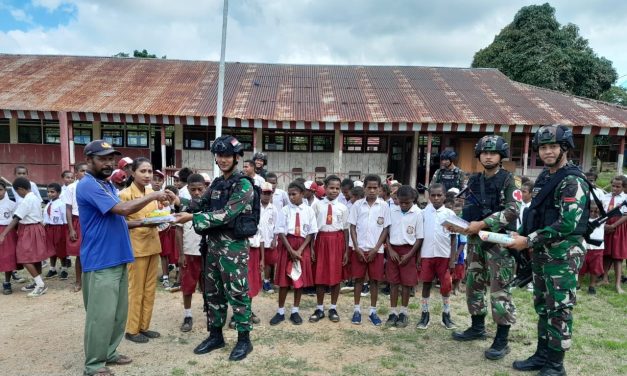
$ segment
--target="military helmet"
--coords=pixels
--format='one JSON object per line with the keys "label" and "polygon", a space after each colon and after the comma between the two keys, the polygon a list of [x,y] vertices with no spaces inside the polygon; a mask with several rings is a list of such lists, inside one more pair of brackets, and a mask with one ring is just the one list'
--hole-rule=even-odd
{"label": "military helmet", "polygon": [[509,152],[509,146],[503,137],[496,135],[486,135],[479,140],[475,146],[475,157],[478,158],[482,152],[487,151],[496,152],[500,154],[502,158],[508,158]]}
{"label": "military helmet", "polygon": [[253,155],[252,160],[255,161],[259,159],[260,159],[264,162],[264,166],[267,165],[268,161],[267,157],[264,153],[260,152],[258,152]]}
{"label": "military helmet", "polygon": [[558,124],[553,125],[548,125],[540,127],[533,137],[532,144],[533,151],[537,151],[541,145],[552,144],[558,144],[566,150],[575,148],[572,130],[564,125]]}
{"label": "military helmet", "polygon": [[219,154],[222,155],[238,155],[243,156],[244,153],[243,146],[235,137],[229,135],[225,135],[217,138],[211,146],[210,151],[215,155]]}
{"label": "military helmet", "polygon": [[455,151],[451,150],[444,150],[440,155],[440,160],[446,160],[453,161],[457,159],[457,154]]}

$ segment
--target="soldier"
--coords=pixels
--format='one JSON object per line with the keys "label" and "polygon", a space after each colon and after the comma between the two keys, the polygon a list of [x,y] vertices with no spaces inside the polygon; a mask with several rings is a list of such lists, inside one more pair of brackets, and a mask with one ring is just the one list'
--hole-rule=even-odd
{"label": "soldier", "polygon": [[506,230],[514,230],[519,213],[521,196],[520,181],[514,178],[512,174],[500,167],[502,159],[508,157],[509,146],[501,136],[489,135],[479,140],[475,147],[475,154],[484,168],[484,172],[472,175],[468,182],[466,202],[461,216],[471,224],[464,232],[468,235],[468,265],[466,287],[467,303],[473,326],[462,332],[454,332],[452,336],[457,341],[467,341],[486,338],[485,324],[486,308],[486,290],[489,285],[492,316],[497,325],[497,332],[491,347],[484,352],[486,358],[493,360],[501,359],[509,352],[508,335],[510,326],[516,322],[515,309],[510,288],[506,285],[514,275],[515,261],[508,250],[497,244],[482,242],[477,235],[481,229],[502,233]]}
{"label": "soldier", "polygon": [[264,153],[260,152],[258,152],[253,155],[252,161],[253,159],[255,166],[255,172],[263,178],[265,179],[266,178],[267,170],[265,167],[267,165],[268,161],[267,157]]}
{"label": "soldier", "polygon": [[[209,337],[194,349],[195,354],[204,354],[225,346],[222,330],[226,322],[228,303],[233,309],[233,316],[238,334],[238,341],[230,355],[229,360],[242,360],[252,351],[253,347],[249,337],[252,327],[250,323],[251,311],[251,301],[248,295],[248,244],[247,237],[238,236],[238,231],[246,230],[250,222],[238,219],[250,217],[254,197],[253,182],[236,169],[238,161],[243,155],[243,145],[232,136],[223,136],[216,139],[210,148],[223,175],[215,179],[205,193],[200,203],[201,211],[194,213],[185,213],[178,215],[177,222],[184,223],[193,220],[194,230],[204,236],[201,245],[201,253],[204,257],[203,274],[205,281],[204,297]],[[253,235],[257,230],[257,224],[253,224]]]}
{"label": "soldier", "polygon": [[534,186],[532,204],[524,214],[522,236],[514,234],[514,243],[509,247],[519,251],[531,247],[534,293],[534,307],[539,316],[537,325],[538,339],[536,352],[528,359],[514,362],[512,367],[522,371],[541,370],[540,375],[566,375],[563,363],[565,353],[571,346],[573,319],[572,311],[576,301],[577,276],[585,255],[585,248],[582,244],[589,218],[589,187],[581,171],[567,159],[569,150],[574,148],[572,131],[564,125],[542,126],[533,137],[532,147],[537,152],[546,167],[538,177]]}
{"label": "soldier", "polygon": [[444,150],[440,155],[440,161],[441,167],[434,174],[433,179],[433,183],[440,183],[444,185],[447,191],[452,188],[462,189],[463,185],[464,172],[458,167],[454,163],[457,158],[457,153],[452,150]]}

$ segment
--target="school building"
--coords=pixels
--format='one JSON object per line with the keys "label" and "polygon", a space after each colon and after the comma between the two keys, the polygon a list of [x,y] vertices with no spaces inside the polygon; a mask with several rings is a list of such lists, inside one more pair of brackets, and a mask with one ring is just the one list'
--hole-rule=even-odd
{"label": "school building", "polygon": [[[622,167],[627,127],[627,107],[615,105],[565,94],[512,81],[495,69],[448,68],[407,66],[353,66],[226,63],[223,133],[235,135],[245,146],[247,158],[256,150],[268,154],[269,170],[278,173],[283,184],[294,177],[319,178],[331,173],[356,178],[372,173],[411,184],[426,183],[439,164],[438,154],[446,148],[454,148],[459,154],[458,165],[466,171],[476,171],[479,167],[473,153],[475,142],[485,134],[498,133],[510,143],[511,156],[504,166],[521,174],[536,176],[543,165],[530,146],[532,135],[541,125],[559,123],[570,125],[574,129],[576,148],[571,158],[585,170],[592,166],[595,156],[595,136],[607,136],[611,145],[603,154]],[[150,157],[155,167],[171,173],[184,166],[211,173],[214,162],[208,147],[214,138],[218,68],[217,62],[150,59],[0,54],[0,176],[12,181],[14,166],[23,164],[29,167],[33,180],[39,183],[58,181],[60,173],[82,159],[83,146],[95,139],[105,139],[128,157]]]}

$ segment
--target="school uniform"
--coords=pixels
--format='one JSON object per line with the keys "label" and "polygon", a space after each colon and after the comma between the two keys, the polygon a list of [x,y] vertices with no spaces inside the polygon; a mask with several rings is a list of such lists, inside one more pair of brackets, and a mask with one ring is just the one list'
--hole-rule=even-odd
{"label": "school uniform", "polygon": [[[600,276],[604,273],[603,262],[603,257],[605,246],[603,242],[598,246],[583,242],[587,250],[583,264],[579,272],[580,277],[588,273],[592,275]],[[590,239],[597,239],[601,240],[604,238],[605,224],[603,224],[595,229],[590,236]],[[590,219],[592,222],[594,219]]]}
{"label": "school uniform", "polygon": [[424,222],[424,238],[420,254],[421,260],[421,272],[420,279],[424,282],[432,282],[436,275],[440,281],[441,285],[440,291],[443,296],[447,296],[451,292],[452,284],[449,268],[449,263],[451,255],[451,233],[442,226],[442,224],[446,218],[455,216],[454,212],[443,205],[437,210],[431,203],[423,210]]}
{"label": "school uniform", "polygon": [[384,281],[384,249],[383,245],[378,249],[373,249],[375,246],[383,230],[390,225],[391,221],[390,214],[390,209],[387,202],[378,197],[371,207],[365,198],[359,200],[354,203],[350,210],[348,223],[356,226],[357,241],[358,245],[366,255],[370,252],[378,253],[370,263],[365,263],[358,255],[356,251],[351,252],[351,270],[353,278],[364,278],[367,271],[370,280],[380,281]]}
{"label": "school uniform", "polygon": [[261,208],[259,228],[261,240],[264,244],[264,259],[265,265],[276,265],[278,258],[277,248],[272,246],[275,235],[275,227],[277,223],[279,215],[277,208],[275,207],[273,203],[269,203],[265,208],[262,204]]}
{"label": "school uniform", "polygon": [[[39,189],[36,183],[31,180],[30,182],[31,188],[31,193],[32,193],[41,201],[43,201],[39,191]],[[11,188],[16,204],[19,204],[23,199],[21,196],[20,197],[12,186]]]}
{"label": "school uniform", "polygon": [[[307,236],[316,234],[318,231],[316,218],[313,209],[304,202],[297,206],[291,203],[283,208],[279,220],[275,229],[275,234],[284,234],[292,249],[296,250],[301,246]],[[279,239],[277,248],[278,252],[277,268],[275,275],[275,284],[281,287],[289,287],[295,285],[287,273],[292,268],[293,263],[282,240]],[[303,250],[301,257],[300,264],[302,270],[300,280],[302,283],[302,287],[308,287],[314,284],[310,250],[310,243]]]}
{"label": "school uniform", "polygon": [[348,208],[337,200],[331,200],[325,198],[314,203],[313,208],[316,218],[318,229],[314,245],[316,260],[314,266],[314,283],[317,285],[324,285],[333,286],[342,282],[342,262],[346,247],[345,231],[348,227]]}
{"label": "school uniform", "polygon": [[[424,238],[422,210],[414,204],[407,212],[403,212],[399,205],[393,205],[390,211],[391,223],[389,237],[389,241],[394,251],[398,253],[401,257],[411,252],[416,240]],[[385,268],[387,281],[392,284],[406,286],[415,286],[418,282],[418,275],[416,267],[416,252],[404,265],[400,265],[399,263],[388,258]]]}
{"label": "school uniform", "polygon": [[169,264],[177,264],[179,255],[178,248],[176,242],[176,226],[168,224],[158,226],[159,238],[161,246],[161,250],[160,257],[166,257]]}
{"label": "school uniform", "polygon": [[58,258],[63,259],[67,257],[67,250],[66,245],[67,231],[66,206],[64,201],[60,199],[56,199],[56,200],[49,202],[44,209],[43,214],[43,222],[45,226],[46,236],[48,247],[54,249],[55,253]]}
{"label": "school uniform", "polygon": [[[4,241],[0,245],[0,272],[10,272],[17,269],[16,255],[17,235],[17,231],[13,230],[6,235]],[[9,199],[8,194],[5,194],[4,198],[0,202],[0,233],[13,221],[13,215],[17,205],[15,202]]]}
{"label": "school uniform", "polygon": [[261,239],[260,228],[258,228],[258,233],[249,238],[249,247],[248,270],[248,284],[249,288],[248,295],[251,298],[256,297],[261,289],[262,285],[262,281],[260,264],[261,260],[261,252],[260,248],[261,244]]}
{"label": "school uniform", "polygon": [[517,223],[516,228],[520,228],[522,226],[523,216],[525,209],[529,207],[531,205],[531,201],[527,203],[523,202],[521,203],[521,207],[519,212],[519,216],[517,220]]}
{"label": "school uniform", "polygon": [[200,252],[200,243],[202,239],[201,235],[197,234],[194,230],[192,221],[183,224],[183,249],[185,260],[185,265],[181,269],[181,291],[184,296],[191,295],[195,292],[198,284],[201,280],[202,272],[202,256]]}
{"label": "school uniform", "polygon": [[259,187],[266,181],[261,175],[255,174],[255,175],[253,178],[254,185],[255,185]]}
{"label": "school uniform", "polygon": [[272,203],[276,209],[276,210],[280,212],[284,206],[286,206],[290,203],[289,198],[286,191],[283,190],[278,188],[275,188],[272,199]]}
{"label": "school uniform", "polygon": [[30,191],[17,206],[13,215],[20,218],[17,233],[16,260],[18,264],[37,263],[47,259],[55,254],[53,249],[48,246],[46,239],[46,233],[42,223],[43,220],[41,208],[41,199]]}
{"label": "school uniform", "polygon": [[74,241],[71,240],[68,232],[66,238],[66,247],[68,256],[80,256],[80,251],[82,239],[82,233],[79,218],[79,210],[76,193],[79,181],[79,179],[67,186],[66,190],[61,199],[66,205],[71,205],[72,209],[72,224],[78,238]]}
{"label": "school uniform", "polygon": [[[605,234],[604,241],[605,245],[604,250],[604,256],[609,257],[614,260],[622,260],[627,259],[627,246],[624,245],[627,243],[627,223],[624,223],[617,227],[614,232]],[[606,212],[620,205],[627,200],[627,194],[621,192],[619,195],[613,196],[611,192],[605,195],[602,201],[604,208]],[[615,223],[622,217],[616,216],[608,219],[605,225],[610,225]],[[622,207],[621,212],[623,216],[627,214],[627,207]]]}
{"label": "school uniform", "polygon": [[454,281],[459,280],[463,280],[465,277],[465,256],[467,240],[466,236],[462,234],[458,234],[457,237],[458,241],[457,246],[463,245],[464,246],[461,252],[459,252],[458,258],[455,267],[452,278]]}

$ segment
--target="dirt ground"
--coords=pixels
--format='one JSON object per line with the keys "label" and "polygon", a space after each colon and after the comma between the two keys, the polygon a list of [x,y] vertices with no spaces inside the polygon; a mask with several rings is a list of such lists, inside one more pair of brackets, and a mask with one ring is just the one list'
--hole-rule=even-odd
{"label": "dirt ground", "polygon": [[[306,322],[315,305],[314,297],[304,297],[300,312],[305,321],[300,327],[287,322],[271,328],[268,322],[275,312],[277,295],[261,295],[254,300],[254,310],[263,321],[252,333],[254,350],[245,361],[234,363],[226,360],[237,336],[234,331],[226,330],[227,347],[207,355],[194,355],[192,350],[206,335],[204,316],[201,309],[201,296],[196,294],[193,301],[194,329],[188,333],[181,333],[179,329],[182,319],[182,299],[180,293],[170,293],[159,288],[151,327],[163,336],[146,344],[135,344],[123,339],[119,351],[133,358],[133,364],[113,368],[117,375],[204,375],[217,373],[237,375],[519,375],[511,367],[511,361],[530,355],[535,345],[535,321],[529,293],[520,290],[516,294],[520,321],[511,331],[511,353],[503,360],[494,362],[485,359],[482,352],[491,344],[490,340],[461,344],[450,340],[450,333],[439,324],[441,305],[436,289],[432,295],[431,326],[424,332],[415,329],[419,313],[419,300],[413,297],[410,306],[410,326],[404,329],[390,330],[374,327],[365,319],[361,326],[351,325],[352,295],[342,295],[339,302],[340,324],[324,320],[316,324]],[[14,283],[14,295],[0,296],[3,315],[0,331],[0,368],[5,375],[81,375],[83,363],[82,341],[84,318],[82,294],[71,292],[72,276],[68,281],[50,280],[48,293],[39,298],[29,298]],[[609,349],[583,341],[567,357],[569,374],[592,374],[591,368],[609,375],[627,372],[626,364],[624,317],[625,309],[618,306],[618,317],[607,318],[609,325],[617,324],[619,328]],[[463,296],[454,296],[452,300],[453,318],[461,329],[469,323]],[[600,299],[590,302],[592,315],[617,309]],[[388,313],[388,298],[380,294],[380,316],[385,319]],[[591,337],[603,330],[592,326],[581,335]],[[362,298],[362,307],[368,307],[369,298]],[[493,335],[495,328],[491,322],[488,329]],[[291,294],[286,309],[291,308]],[[589,357],[597,359],[590,366]]]}

